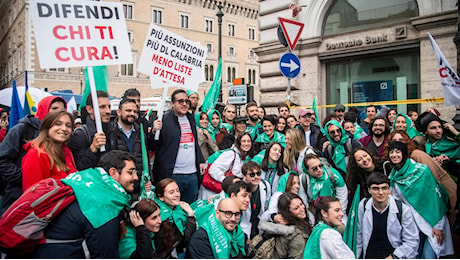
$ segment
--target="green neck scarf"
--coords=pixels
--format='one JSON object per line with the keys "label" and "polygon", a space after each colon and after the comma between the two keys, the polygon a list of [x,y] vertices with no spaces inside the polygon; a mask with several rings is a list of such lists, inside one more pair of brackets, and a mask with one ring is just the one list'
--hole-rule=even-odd
{"label": "green neck scarf", "polygon": [[219,200],[224,198],[228,198],[228,195],[223,191],[216,196],[214,196],[210,203],[207,203],[207,200],[198,200],[193,203],[190,205],[191,207],[194,211],[197,224],[197,227],[200,227],[204,225],[207,221],[210,215],[215,211],[215,207],[216,203],[218,203]]}
{"label": "green neck scarf", "polygon": [[394,131],[395,130],[396,120],[399,116],[403,116],[405,118],[406,124],[406,132],[409,136],[411,139],[417,136],[422,136],[422,135],[413,125],[412,121],[408,116],[404,114],[398,113],[395,118],[394,122],[393,123],[392,131]]}
{"label": "green neck scarf", "polygon": [[61,181],[65,184],[71,186],[74,192],[80,208],[83,214],[88,220],[94,228],[98,228],[119,215],[122,208],[129,206],[130,197],[122,186],[105,172],[102,168],[89,169],[71,174]]}
{"label": "green neck scarf", "polygon": [[362,134],[360,134],[364,131],[360,125],[356,123],[354,123],[355,131],[354,135],[354,139],[357,140],[361,138],[362,136]]}
{"label": "green neck scarf", "polygon": [[[346,154],[345,145],[349,138],[345,131],[340,124],[340,123],[335,120],[332,120],[327,123],[326,124],[324,130],[325,128],[326,135],[331,145],[334,149],[332,157],[332,159],[335,163],[337,167],[346,172],[346,159],[345,161]],[[328,129],[327,131],[329,125],[333,125],[336,126],[340,129],[341,133],[341,139],[337,142],[333,141],[332,137],[329,134]]]}
{"label": "green neck scarf", "polygon": [[217,259],[228,259],[237,256],[240,250],[245,255],[244,247],[245,243],[244,234],[239,225],[237,227],[232,233],[228,232],[222,225],[215,215],[215,212],[209,216],[207,223],[203,225],[203,229],[207,232],[213,253],[214,257]]}
{"label": "green neck scarf", "polygon": [[333,228],[321,221],[314,227],[314,228],[309,238],[308,239],[304,250],[303,259],[321,259],[320,240],[321,233],[326,229],[330,228],[331,229]]}
{"label": "green neck scarf", "polygon": [[207,129],[202,127],[201,128],[200,121],[200,113],[202,112],[199,112],[194,115],[197,128],[198,129]]}
{"label": "green neck scarf", "polygon": [[[212,109],[208,113],[207,112],[209,121],[207,129],[209,133],[215,142],[215,136],[219,131],[221,127],[222,122],[220,112],[214,109]],[[217,127],[214,127],[212,123],[212,116],[215,112],[219,117],[219,123]]]}
{"label": "green neck scarf", "polygon": [[170,207],[165,203],[156,197],[154,200],[160,207],[160,212],[161,220],[164,221],[168,221],[175,224],[183,236],[186,225],[187,219],[187,213],[178,205],[173,209]]}
{"label": "green neck scarf", "polygon": [[[120,258],[123,259],[129,259],[132,253],[135,251],[137,246],[136,241],[136,232],[135,228],[131,226],[127,226],[127,233],[125,237],[120,241],[119,246],[119,250]],[[153,238],[154,237],[154,233],[150,232],[151,237],[151,241],[154,253],[156,249]]]}
{"label": "green neck scarf", "polygon": [[335,190],[330,179],[328,172],[329,169],[326,168],[326,166],[323,166],[323,174],[320,178],[316,178],[310,175],[307,170],[304,164],[305,163],[302,163],[302,167],[304,172],[308,174],[310,177],[310,182],[311,182],[310,186],[312,190],[312,197],[314,200],[318,198],[318,196],[335,196]]}
{"label": "green neck scarf", "polygon": [[233,125],[232,125],[228,123],[222,123],[221,126],[226,129],[228,133],[232,131],[233,129]]}
{"label": "green neck scarf", "polygon": [[261,151],[252,158],[252,161],[256,162],[259,166],[260,166],[262,162],[265,155],[266,149],[264,149]]}
{"label": "green neck scarf", "polygon": [[439,155],[444,154],[453,160],[460,164],[460,143],[453,140],[448,139],[445,135],[441,138],[433,143],[428,137],[425,147],[427,153],[434,157]]}
{"label": "green neck scarf", "polygon": [[438,184],[427,166],[416,162],[411,159],[408,159],[404,165],[400,170],[392,169],[389,177],[391,186],[397,185],[410,204],[432,227],[444,216],[447,211],[447,206],[448,194],[442,186]]}
{"label": "green neck scarf", "polygon": [[259,134],[258,129],[261,128],[262,128],[262,126],[260,122],[257,122],[255,126],[253,126],[249,124],[247,124],[246,133],[247,131],[250,135],[252,140],[256,140],[255,139],[258,135]]}
{"label": "green neck scarf", "polygon": [[267,144],[273,142],[278,142],[284,147],[286,146],[285,139],[285,135],[282,134],[276,131],[274,131],[274,134],[271,139],[269,138],[265,132],[258,136],[255,142],[263,143]]}
{"label": "green neck scarf", "polygon": [[292,173],[293,174],[298,175],[297,172],[292,171],[287,173],[286,173],[281,176],[279,180],[279,182],[277,188],[277,192],[279,192],[284,193],[288,191],[286,191],[287,181],[288,179],[290,174]]}

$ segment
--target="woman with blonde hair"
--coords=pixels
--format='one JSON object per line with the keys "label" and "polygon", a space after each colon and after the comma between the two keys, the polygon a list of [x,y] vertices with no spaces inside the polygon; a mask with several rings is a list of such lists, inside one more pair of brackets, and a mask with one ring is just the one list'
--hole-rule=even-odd
{"label": "woman with blonde hair", "polygon": [[40,127],[39,136],[23,146],[26,152],[27,152],[22,160],[21,168],[22,168],[23,191],[39,181],[48,178],[60,179],[64,178],[71,173],[76,172],[76,167],[73,155],[66,143],[70,139],[73,128],[73,116],[65,110],[57,110],[49,113],[45,116]]}
{"label": "woman with blonde hair", "polygon": [[306,145],[304,137],[302,133],[299,129],[291,128],[293,129],[287,129],[286,134],[286,147],[284,153],[284,157],[283,161],[285,166],[291,171],[295,171],[299,173],[303,172],[302,168],[302,164],[305,154],[311,153],[315,153],[312,147]]}

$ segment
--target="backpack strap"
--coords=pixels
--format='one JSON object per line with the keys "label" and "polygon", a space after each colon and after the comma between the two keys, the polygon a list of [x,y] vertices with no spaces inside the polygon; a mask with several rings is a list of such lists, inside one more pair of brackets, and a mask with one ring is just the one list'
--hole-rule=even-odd
{"label": "backpack strap", "polygon": [[90,144],[91,146],[92,141],[91,134],[90,136],[89,130],[86,124],[85,124],[74,130],[75,132],[78,131],[83,131],[87,138],[88,144]]}
{"label": "backpack strap", "polygon": [[353,151],[352,143],[352,139],[351,138],[348,138],[347,142],[346,140],[346,153],[351,154]]}
{"label": "backpack strap", "polygon": [[325,166],[324,169],[326,170],[331,183],[332,184],[335,189],[336,187],[336,180],[334,175],[330,169],[328,168],[330,167]]}

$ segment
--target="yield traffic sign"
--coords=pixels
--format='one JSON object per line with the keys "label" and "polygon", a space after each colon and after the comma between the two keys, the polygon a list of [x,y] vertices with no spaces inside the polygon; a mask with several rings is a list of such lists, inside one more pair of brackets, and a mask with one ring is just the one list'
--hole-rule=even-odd
{"label": "yield traffic sign", "polygon": [[293,78],[297,77],[300,72],[300,67],[301,67],[299,58],[294,54],[290,52],[289,52],[282,55],[279,61],[280,70],[282,74],[288,78]]}
{"label": "yield traffic sign", "polygon": [[286,39],[289,45],[290,51],[294,50],[295,47],[303,29],[304,25],[304,24],[299,22],[279,17],[278,19]]}

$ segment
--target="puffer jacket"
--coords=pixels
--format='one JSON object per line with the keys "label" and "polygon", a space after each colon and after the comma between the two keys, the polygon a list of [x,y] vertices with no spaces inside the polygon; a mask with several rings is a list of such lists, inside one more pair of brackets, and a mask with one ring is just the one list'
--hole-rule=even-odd
{"label": "puffer jacket", "polygon": [[273,258],[278,259],[302,259],[304,250],[309,235],[303,231],[298,227],[293,225],[283,225],[265,221],[261,221],[258,226],[259,230],[265,233],[279,235],[275,237],[275,249],[274,253]]}

